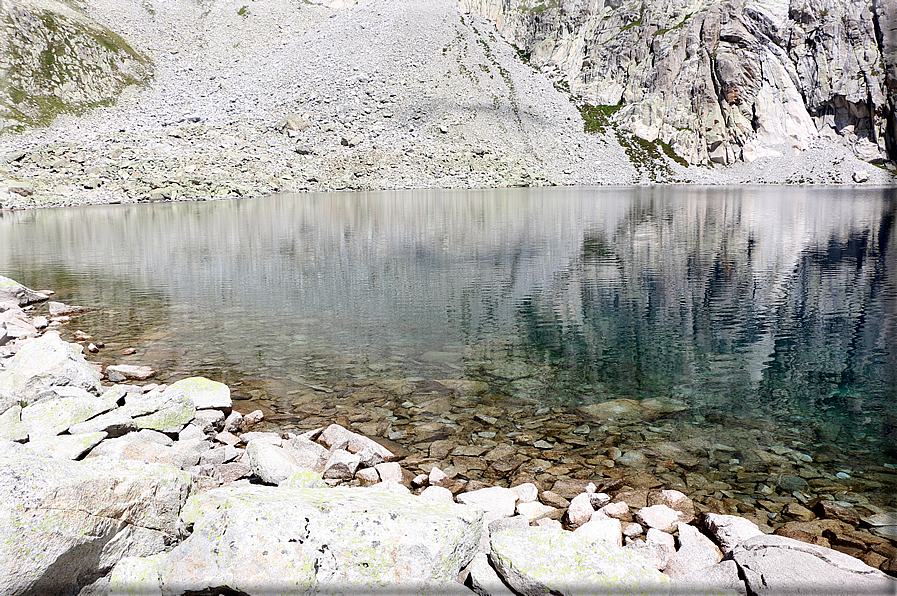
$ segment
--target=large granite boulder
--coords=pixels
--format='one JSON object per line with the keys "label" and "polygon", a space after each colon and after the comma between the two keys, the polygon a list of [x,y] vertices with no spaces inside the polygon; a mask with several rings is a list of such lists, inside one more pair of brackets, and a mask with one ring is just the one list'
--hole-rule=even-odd
{"label": "large granite boulder", "polygon": [[455,591],[458,572],[473,559],[482,530],[482,514],[459,505],[426,501],[413,496],[359,488],[301,489],[245,485],[223,487],[192,496],[181,518],[194,529],[192,535],[171,552],[161,571],[163,593],[168,595],[222,588],[246,594],[297,593],[325,592],[339,594],[358,594],[388,588],[410,594],[433,594]]}
{"label": "large granite boulder", "polygon": [[74,594],[109,571],[118,560],[126,556],[148,556],[160,552],[183,535],[183,525],[179,513],[188,496],[191,484],[190,476],[171,467],[133,462],[118,463],[100,458],[82,462],[67,461],[41,456],[24,445],[3,441],[0,445],[0,533],[0,593],[9,596],[32,594]]}
{"label": "large granite boulder", "polygon": [[0,311],[16,306],[26,306],[26,305],[47,300],[48,296],[44,294],[30,289],[12,279],[0,275]]}
{"label": "large granite boulder", "polygon": [[232,410],[232,401],[229,387],[225,384],[202,377],[190,377],[173,383],[169,388],[184,392],[193,402],[197,410],[214,408],[228,412]]}
{"label": "large granite boulder", "polygon": [[528,596],[555,594],[566,596],[607,593],[651,593],[669,591],[671,580],[649,565],[642,555],[608,544],[604,541],[589,541],[571,532],[541,527],[531,527],[523,529],[509,529],[492,534],[490,561],[506,582],[518,593]]}
{"label": "large granite boulder", "polygon": [[855,558],[838,551],[776,535],[761,535],[749,539],[734,547],[730,557],[739,566],[740,574],[744,579],[749,593],[758,595],[801,594],[897,594],[897,580]]}
{"label": "large granite boulder", "polygon": [[70,386],[83,389],[92,394],[99,395],[101,388],[99,375],[72,345],[62,340],[57,332],[48,332],[26,344],[6,363],[6,369],[0,373],[0,412],[4,412],[13,405],[17,404],[25,406],[38,400],[41,394],[54,386]]}

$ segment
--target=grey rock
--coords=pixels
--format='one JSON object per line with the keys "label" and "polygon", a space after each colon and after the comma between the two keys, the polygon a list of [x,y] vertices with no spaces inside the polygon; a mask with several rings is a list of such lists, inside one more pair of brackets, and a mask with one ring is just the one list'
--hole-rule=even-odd
{"label": "grey rock", "polygon": [[749,520],[738,516],[714,514],[705,514],[702,525],[711,534],[725,555],[738,544],[756,536],[763,534],[757,525]]}
{"label": "grey rock", "polygon": [[149,379],[157,374],[151,367],[132,365],[111,365],[106,367],[105,372],[110,381],[117,383],[123,382],[127,380],[136,380],[140,381]]}
{"label": "grey rock", "polygon": [[721,561],[723,555],[714,543],[693,526],[683,523],[677,525],[679,536],[679,549],[669,559],[663,573],[673,578],[680,578],[698,570],[712,566]]}
{"label": "grey rock", "polygon": [[99,395],[101,386],[99,376],[74,347],[61,339],[57,332],[48,332],[43,335],[21,347],[15,355],[6,362],[6,368],[0,374],[0,412],[4,412],[14,404],[29,404],[35,401],[41,393],[54,386],[69,386],[83,389],[95,395]]}
{"label": "grey rock", "polygon": [[14,405],[0,415],[0,439],[21,442],[25,442],[28,438],[28,429],[26,425],[21,423],[21,417],[22,407],[19,405]]}
{"label": "grey rock", "polygon": [[475,593],[481,596],[514,596],[515,593],[507,586],[495,570],[489,564],[487,553],[478,553],[474,558],[469,567],[468,581],[466,582]]}
{"label": "grey rock", "polygon": [[669,589],[670,580],[647,564],[644,558],[637,554],[602,542],[592,542],[572,533],[546,528],[531,527],[523,530],[513,528],[492,535],[490,561],[508,585],[516,592],[523,595],[559,594],[563,595],[609,593],[621,590],[650,593]]}
{"label": "grey rock", "polygon": [[483,511],[486,515],[488,521],[502,517],[511,517],[515,515],[517,495],[512,490],[501,487],[490,487],[460,494],[455,498],[458,502]]}
{"label": "grey rock", "polygon": [[247,444],[246,451],[249,465],[253,473],[266,483],[276,485],[282,482],[301,469],[290,451],[263,441],[252,440]]}
{"label": "grey rock", "polygon": [[191,424],[198,427],[204,434],[212,434],[217,431],[223,429],[225,421],[225,416],[223,412],[217,409],[206,409],[202,410],[197,410]]}
{"label": "grey rock", "polygon": [[146,556],[181,538],[184,528],[178,516],[190,490],[190,476],[169,467],[135,462],[117,462],[101,459],[72,462],[40,456],[23,445],[3,441],[0,445],[0,501],[17,505],[6,509],[0,520],[0,530],[6,538],[0,542],[0,593],[12,595],[70,593],[74,587],[87,585],[108,572],[119,558],[129,555]]}
{"label": "grey rock", "polygon": [[232,433],[236,433],[240,431],[242,427],[243,419],[242,415],[236,411],[232,411],[225,419],[223,430]]}
{"label": "grey rock", "polygon": [[38,453],[58,459],[76,460],[89,451],[107,437],[106,432],[93,432],[95,433],[64,435],[60,436],[50,436],[28,442],[26,447]]}
{"label": "grey rock", "polygon": [[646,540],[637,540],[623,547],[640,554],[646,559],[651,566],[659,571],[663,571],[667,565],[670,558],[676,552],[675,545],[675,540],[672,535],[654,528],[650,528],[647,533]]}
{"label": "grey rock", "polygon": [[713,588],[740,595],[747,594],[746,586],[739,576],[738,565],[732,560],[725,560],[711,566],[696,569],[676,578],[677,583],[690,584],[706,588]]}
{"label": "grey rock", "polygon": [[897,580],[853,557],[837,551],[776,535],[761,535],[743,541],[732,550],[731,557],[739,567],[749,592],[758,595],[816,593],[888,594],[897,591]]}
{"label": "grey rock", "polygon": [[96,308],[72,305],[67,305],[60,302],[50,301],[48,305],[49,312],[51,317],[55,317],[68,316],[97,310]]}
{"label": "grey rock", "polygon": [[458,572],[472,560],[482,528],[481,517],[465,508],[367,488],[299,489],[234,485],[211,490],[192,497],[182,513],[183,520],[194,528],[191,536],[172,550],[162,569],[163,593],[172,594],[222,587],[252,595],[294,591],[352,593],[374,591],[385,586],[411,594],[436,594],[453,590]]}
{"label": "grey rock", "polygon": [[168,387],[164,392],[153,391],[143,395],[130,393],[126,396],[125,405],[121,407],[125,412],[133,418],[135,424],[138,428],[155,430],[165,433],[176,434],[194,418],[196,410],[192,400],[184,393],[176,388]]}
{"label": "grey rock", "polygon": [[330,454],[326,448],[304,437],[300,436],[292,439],[287,442],[287,447],[291,452],[294,459],[299,466],[305,468],[315,471],[316,473],[323,474],[327,464]]}
{"label": "grey rock", "polygon": [[7,277],[0,276],[0,311],[13,306],[21,307],[30,304],[47,300],[48,296],[30,289],[19,283]]}
{"label": "grey rock", "polygon": [[335,449],[331,453],[324,470],[323,477],[325,478],[341,480],[351,480],[360,464],[360,459],[358,455],[343,449]]}
{"label": "grey rock", "polygon": [[229,387],[222,383],[201,377],[191,377],[176,382],[169,388],[181,391],[193,400],[196,410],[211,409],[218,409],[226,413],[232,410],[232,401]]}
{"label": "grey rock", "polygon": [[115,408],[116,404],[112,398],[98,397],[79,387],[54,387],[41,393],[35,402],[21,409],[21,421],[27,428],[31,440],[60,434],[74,425]]}
{"label": "grey rock", "polygon": [[590,520],[575,530],[574,533],[583,538],[592,541],[599,541],[619,547],[622,546],[622,525],[619,519],[611,518],[596,512]]}
{"label": "grey rock", "polygon": [[638,522],[645,526],[658,529],[664,532],[672,532],[680,520],[680,516],[679,512],[665,505],[652,505],[640,509],[636,512],[635,517]]}
{"label": "grey rock", "polygon": [[161,566],[168,554],[158,554],[147,557],[124,557],[117,562],[110,573],[108,592],[110,596],[123,596],[131,594],[138,594],[142,596],[162,596],[161,575]]}

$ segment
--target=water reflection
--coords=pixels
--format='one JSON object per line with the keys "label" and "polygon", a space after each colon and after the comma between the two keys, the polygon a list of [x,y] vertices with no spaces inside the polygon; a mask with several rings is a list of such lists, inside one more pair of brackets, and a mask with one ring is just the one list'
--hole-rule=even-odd
{"label": "water reflection", "polygon": [[287,413],[298,407],[296,395],[312,386],[366,378],[463,379],[485,382],[487,395],[506,404],[572,406],[616,398],[669,396],[688,404],[687,423],[720,420],[726,424],[774,422],[775,428],[807,443],[836,441],[854,453],[894,459],[897,382],[897,258],[894,237],[895,191],[804,188],[647,188],[531,189],[282,195],[257,200],[98,207],[0,214],[0,270],[32,287],[54,287],[64,302],[104,306],[102,311],[77,319],[78,327],[104,338],[110,348],[98,356],[105,361],[122,360],[116,349],[135,344],[139,361],[164,368],[166,379],[199,372],[220,378],[273,411]]}

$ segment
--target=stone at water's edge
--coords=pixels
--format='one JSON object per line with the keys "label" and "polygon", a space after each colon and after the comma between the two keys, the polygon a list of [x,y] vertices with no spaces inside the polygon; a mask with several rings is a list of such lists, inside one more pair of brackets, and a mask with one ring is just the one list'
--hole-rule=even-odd
{"label": "stone at water's edge", "polygon": [[111,410],[117,405],[114,399],[102,396],[97,397],[78,387],[59,387],[43,393],[39,402],[26,406],[21,413],[21,421],[27,427],[30,440],[59,435],[74,425]]}
{"label": "stone at water's edge", "polygon": [[84,389],[92,394],[99,395],[101,389],[99,376],[74,347],[65,341],[55,332],[47,332],[42,336],[27,343],[6,363],[6,369],[0,373],[0,412],[4,412],[10,407],[18,403],[26,405],[36,401],[42,392],[53,386],[71,386]]}
{"label": "stone at water's edge", "polygon": [[152,392],[144,395],[136,394],[128,394],[125,398],[125,405],[120,408],[133,418],[136,428],[156,430],[165,433],[177,433],[194,418],[196,410],[192,400],[182,391],[170,387],[161,393]]}
{"label": "stone at water's edge", "polygon": [[228,385],[202,377],[190,377],[173,383],[170,387],[183,392],[192,399],[197,410],[210,409],[214,408],[225,412],[230,412],[232,408],[231,392]]}
{"label": "stone at water's edge", "polygon": [[36,594],[77,593],[77,587],[89,584],[108,571],[123,556],[150,556],[160,551],[183,535],[183,525],[178,516],[192,484],[189,475],[170,467],[132,462],[115,463],[101,458],[83,462],[57,460],[39,455],[25,446],[10,442],[0,442],[0,592],[6,596]]}
{"label": "stone at water's edge", "polygon": [[495,533],[491,536],[492,546],[491,561],[505,581],[517,592],[526,596],[557,594],[565,596],[608,593],[645,593],[649,594],[669,592],[671,580],[648,565],[644,557],[632,552],[600,542],[592,542],[570,532],[545,528],[530,527],[525,529],[510,529]]}
{"label": "stone at water's edge", "polygon": [[171,552],[162,570],[163,594],[171,595],[222,587],[252,595],[319,591],[340,594],[356,594],[389,588],[411,594],[435,594],[454,591],[457,574],[474,556],[482,530],[482,515],[459,505],[422,500],[413,496],[361,488],[302,489],[250,486],[229,486],[208,491],[190,498],[181,518],[193,527],[193,534]]}
{"label": "stone at water's edge", "polygon": [[12,279],[0,275],[0,312],[12,306],[25,306],[36,302],[40,302],[48,299],[47,295],[30,289]]}
{"label": "stone at water's edge", "polygon": [[786,594],[897,594],[897,580],[855,558],[840,552],[777,535],[761,535],[746,540],[732,550],[731,557],[738,565],[750,593],[760,596]]}

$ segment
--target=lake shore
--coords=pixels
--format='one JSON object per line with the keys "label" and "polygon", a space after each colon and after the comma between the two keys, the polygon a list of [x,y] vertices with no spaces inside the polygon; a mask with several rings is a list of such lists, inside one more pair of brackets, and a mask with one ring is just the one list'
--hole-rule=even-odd
{"label": "lake shore", "polygon": [[[336,487],[392,484],[394,491],[450,502],[469,503],[486,512],[486,522],[513,516],[517,524],[552,528],[576,536],[607,540],[645,557],[654,569],[667,570],[673,560],[679,571],[666,573],[680,579],[703,564],[723,565],[738,558],[734,542],[727,543],[714,524],[737,523],[749,529],[738,541],[771,534],[832,552],[839,551],[895,575],[894,514],[824,497],[802,502],[799,496],[807,487],[798,476],[783,474],[776,479],[780,488],[794,489],[790,500],[771,494],[781,505],[782,516],[774,528],[754,512],[741,511],[738,499],[705,497],[688,487],[663,486],[660,470],[675,463],[671,460],[639,468],[637,452],[615,453],[613,445],[603,445],[605,457],[596,458],[595,473],[582,478],[563,476],[563,453],[552,454],[552,446],[543,440],[529,446],[522,433],[511,443],[472,445],[452,440],[444,426],[420,429],[429,435],[403,447],[401,430],[391,440],[351,414],[329,415],[324,410],[296,414],[316,427],[308,432],[288,432],[274,421],[261,422],[261,411],[243,417],[233,413],[229,388],[208,380],[195,386],[181,380],[168,387],[152,383],[153,371],[141,366],[83,366],[105,375],[107,387],[87,380],[102,396],[88,400],[96,403],[111,395],[120,401],[110,411],[44,432],[37,453],[55,453],[57,458],[93,460],[97,456],[161,463],[183,469],[189,476],[192,495],[251,482],[287,486],[289,478],[305,487],[323,483]],[[63,331],[84,309],[51,303],[46,314],[25,303],[47,298],[14,283],[3,286],[26,310],[14,305],[3,312],[3,370],[18,369],[13,353],[31,349],[45,336],[51,343],[56,335],[45,330]],[[22,413],[48,399],[43,393],[32,406],[27,397],[2,414],[5,436],[35,447],[36,418]],[[485,425],[494,426],[499,421],[475,401],[475,387],[442,382],[443,395],[437,395],[417,413],[424,418],[442,401],[468,403]],[[167,414],[151,439],[147,433],[153,426],[129,427],[139,418],[132,402],[158,401]],[[708,559],[686,557],[689,528],[698,526],[716,542]],[[614,400],[591,410],[592,421],[620,416],[620,408],[639,407],[628,400]],[[647,422],[643,403],[636,425],[660,424],[659,420],[677,413],[677,403],[653,403],[652,422]],[[558,461],[543,473],[526,472],[532,449]],[[102,340],[82,335],[75,345],[89,354],[103,350]],[[192,412],[178,413],[179,391],[191,394]],[[96,442],[73,450],[61,447],[93,433]],[[368,396],[358,403],[366,410],[376,410],[376,398],[368,384]],[[598,439],[580,426],[572,433],[586,441]],[[563,421],[565,413],[548,411],[548,420]],[[492,567],[477,570],[480,574],[497,565],[498,551],[492,551]],[[674,516],[664,521],[651,516],[662,513]],[[606,428],[601,433],[611,440],[615,435]],[[425,444],[428,453],[413,453]],[[766,476],[751,481],[770,482]]]}

